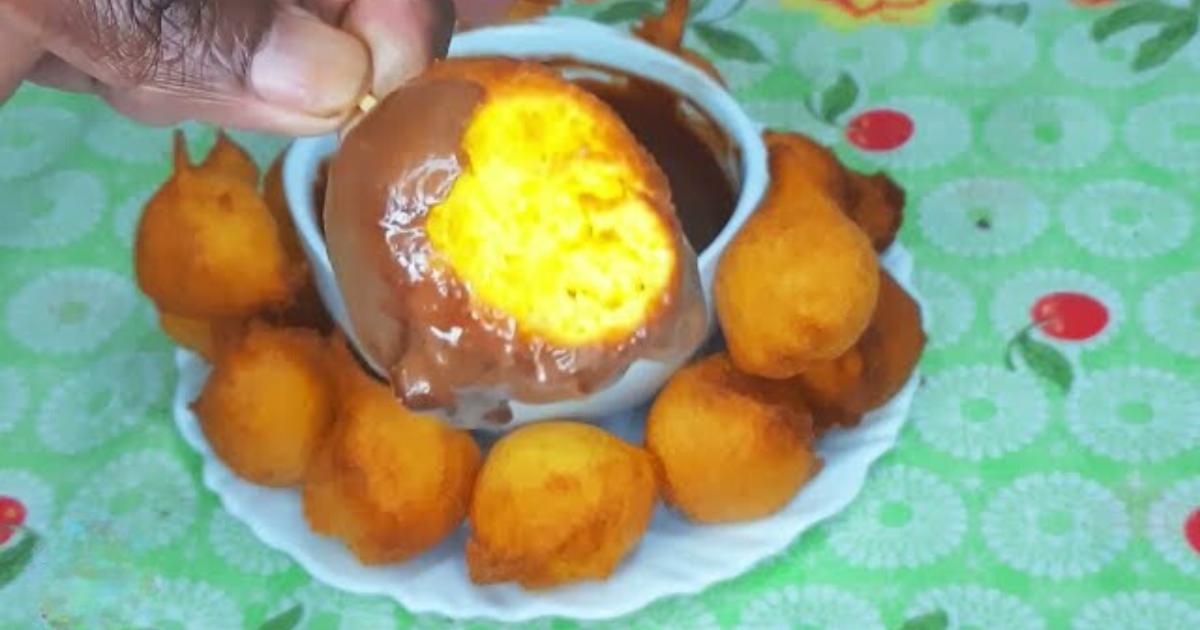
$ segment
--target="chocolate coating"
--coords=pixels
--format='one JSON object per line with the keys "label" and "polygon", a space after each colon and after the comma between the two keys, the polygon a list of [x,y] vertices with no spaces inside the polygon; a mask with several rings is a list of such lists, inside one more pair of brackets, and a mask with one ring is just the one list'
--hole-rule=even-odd
{"label": "chocolate coating", "polygon": [[[665,177],[646,153],[644,157],[655,197],[649,200],[675,238],[677,255],[675,274],[651,317],[633,334],[619,341],[565,348],[523,333],[511,317],[473,302],[471,292],[433,248],[423,227],[430,209],[445,199],[464,166],[461,139],[476,107],[488,96],[479,83],[450,76],[443,70],[392,93],[348,133],[331,165],[324,221],[328,251],[362,351],[372,363],[385,369],[396,394],[410,409],[437,412],[462,427],[510,420],[509,399],[535,404],[573,399],[593,393],[619,378],[636,359],[674,357],[695,347],[708,326],[694,252],[686,241],[673,210]],[[499,61],[501,69],[518,66],[516,62]]]}

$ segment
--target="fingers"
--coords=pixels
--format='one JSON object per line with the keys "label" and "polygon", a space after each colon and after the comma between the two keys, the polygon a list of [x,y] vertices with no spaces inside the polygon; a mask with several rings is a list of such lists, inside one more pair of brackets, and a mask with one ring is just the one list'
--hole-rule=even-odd
{"label": "fingers", "polygon": [[434,60],[445,56],[456,18],[452,0],[317,0],[326,5],[340,3],[345,6],[342,22],[343,27],[361,37],[369,47],[373,64],[372,93],[378,95],[387,94],[421,72]]}
{"label": "fingers", "polygon": [[[307,134],[332,130],[342,122],[366,89],[371,65],[366,47],[358,39],[299,8],[265,0],[9,0],[0,5],[0,17],[36,36],[46,50],[104,86],[98,91],[121,111],[147,122],[164,123],[190,118],[230,126],[286,133]],[[54,62],[36,70],[37,78],[52,83],[70,83],[74,79]]]}
{"label": "fingers", "polygon": [[20,31],[12,28],[0,20],[0,103],[5,102],[19,86],[26,75],[36,64],[44,53],[37,43]]}

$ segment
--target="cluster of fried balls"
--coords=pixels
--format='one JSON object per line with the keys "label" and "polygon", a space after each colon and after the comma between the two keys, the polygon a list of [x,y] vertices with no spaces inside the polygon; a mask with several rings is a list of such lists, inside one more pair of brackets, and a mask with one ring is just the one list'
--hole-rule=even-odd
{"label": "cluster of fried balls", "polygon": [[223,134],[204,161],[193,165],[181,135],[176,135],[174,172],[145,208],[138,230],[135,255],[138,284],[158,309],[162,329],[178,344],[203,356],[213,368],[192,408],[213,451],[237,475],[257,485],[300,488],[305,517],[315,532],[341,539],[363,564],[399,563],[432,549],[467,521],[466,564],[475,583],[515,582],[535,590],[610,576],[643,537],[659,497],[694,523],[728,523],[764,517],[784,507],[821,468],[814,440],[831,428],[852,426],[892,397],[908,380],[925,342],[915,301],[879,266],[877,254],[891,243],[900,225],[904,194],[886,175],[864,175],[846,169],[828,149],[794,133],[767,133],[772,185],[765,199],[727,249],[718,268],[714,296],[728,351],[698,359],[675,374],[649,410],[644,445],[630,444],[589,423],[560,419],[521,427],[501,437],[485,455],[472,434],[405,408],[389,386],[371,376],[321,307],[282,194],[278,159],[263,179],[247,153]]}

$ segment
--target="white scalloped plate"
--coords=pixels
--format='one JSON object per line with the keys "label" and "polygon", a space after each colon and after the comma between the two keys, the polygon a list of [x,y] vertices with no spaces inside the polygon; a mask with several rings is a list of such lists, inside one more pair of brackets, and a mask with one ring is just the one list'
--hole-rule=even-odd
{"label": "white scalloped plate", "polygon": [[[545,592],[530,593],[512,585],[478,587],[469,581],[461,552],[466,533],[462,529],[436,549],[406,564],[382,567],[363,567],[340,542],[311,533],[302,514],[299,491],[260,487],[239,479],[213,455],[188,405],[198,394],[209,370],[204,360],[182,349],[176,354],[179,377],[173,404],[174,420],[185,439],[203,457],[203,480],[219,496],[227,511],[248,525],[263,542],[288,554],[318,580],[346,591],[390,596],[411,612],[437,614],[457,619],[484,618],[511,623],[551,616],[590,620],[622,616],[667,596],[696,593],[710,585],[745,573],[758,563],[784,550],[799,534],[844,509],[861,490],[870,466],[895,445],[908,413],[917,380],[916,374],[893,400],[853,430],[830,432],[818,444],[825,466],[787,507],[769,518],[739,525],[695,526],[660,506],[643,541],[609,580],[575,585]],[[911,293],[912,257],[898,244],[883,257],[883,263]],[[642,411],[608,419],[602,424],[629,440],[640,443]]]}

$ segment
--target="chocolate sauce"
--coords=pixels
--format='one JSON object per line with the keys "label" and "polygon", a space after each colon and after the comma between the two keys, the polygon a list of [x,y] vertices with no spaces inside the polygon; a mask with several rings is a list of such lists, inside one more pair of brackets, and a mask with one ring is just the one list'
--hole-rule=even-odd
{"label": "chocolate sauce", "polygon": [[[347,134],[330,167],[324,219],[327,247],[360,349],[372,364],[385,371],[398,397],[412,410],[437,412],[462,427],[510,420],[509,400],[543,404],[592,394],[617,378],[638,358],[669,358],[692,349],[708,325],[694,253],[672,211],[666,176],[643,154],[650,190],[647,200],[676,235],[678,259],[671,290],[665,291],[655,312],[629,338],[587,346],[563,347],[524,335],[511,317],[473,302],[471,292],[437,256],[424,229],[429,210],[445,199],[465,165],[460,143],[472,113],[487,95],[482,84],[448,75],[443,65],[441,77],[433,73],[391,94]],[[497,60],[487,72],[539,72],[521,64]]]}

